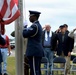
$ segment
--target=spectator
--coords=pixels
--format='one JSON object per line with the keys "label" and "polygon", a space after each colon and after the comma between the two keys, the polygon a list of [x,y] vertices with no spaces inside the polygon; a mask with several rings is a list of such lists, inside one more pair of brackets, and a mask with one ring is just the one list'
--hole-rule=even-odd
{"label": "spectator", "polygon": [[0,45],[1,53],[2,53],[3,63],[3,67],[2,72],[4,75],[8,75],[7,72],[7,55],[8,51],[10,56],[10,50],[11,50],[9,42],[9,38],[8,37],[5,33],[5,28],[1,30],[1,36],[6,40],[6,44],[3,46],[4,45]]}
{"label": "spectator", "polygon": [[74,39],[74,47],[73,52],[76,53],[76,31],[75,33],[76,29],[76,28],[72,30],[68,35],[70,37]]}
{"label": "spectator", "polygon": [[68,36],[68,32],[67,34],[66,29],[64,25],[62,25],[61,28],[61,32],[57,33],[56,36],[55,40],[55,44],[57,44],[57,55],[64,57],[65,57],[66,61],[66,67],[67,65],[66,70],[66,74],[70,74],[70,60],[71,52],[72,50],[70,46],[72,45],[70,45],[71,41],[70,43],[70,38]]}
{"label": "spectator", "polygon": [[[43,31],[42,42],[42,44],[44,49],[44,53],[45,57],[47,57],[49,61],[50,67],[50,71],[51,69],[51,65],[53,61],[54,53],[54,49],[53,49],[55,45],[53,45],[53,40],[55,36],[54,37],[55,34],[51,31],[51,27],[50,24],[46,24],[44,28],[46,29]],[[45,66],[46,68],[46,63]]]}
{"label": "spectator", "polygon": [[[74,39],[73,38],[69,38],[71,43],[70,44],[69,48],[72,49],[74,48]],[[67,24],[63,24],[65,28],[67,34],[68,32],[69,34],[68,25]]]}

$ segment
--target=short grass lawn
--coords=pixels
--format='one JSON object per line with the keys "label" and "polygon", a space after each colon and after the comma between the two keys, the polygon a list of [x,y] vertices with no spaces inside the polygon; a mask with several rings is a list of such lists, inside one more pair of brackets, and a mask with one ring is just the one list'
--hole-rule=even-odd
{"label": "short grass lawn", "polygon": [[15,57],[8,57],[7,63],[8,61],[7,66],[7,70],[9,75],[15,75],[16,71],[15,61]]}
{"label": "short grass lawn", "polygon": [[[7,64],[7,70],[9,75],[16,75],[16,70],[15,61],[15,57],[8,57],[8,62],[7,60],[8,64],[7,62],[8,66]],[[42,75],[44,75],[45,72],[42,72]],[[72,75],[76,75],[76,73],[74,74],[70,74]],[[40,65],[43,67],[45,65]],[[55,75],[57,75],[56,72]]]}

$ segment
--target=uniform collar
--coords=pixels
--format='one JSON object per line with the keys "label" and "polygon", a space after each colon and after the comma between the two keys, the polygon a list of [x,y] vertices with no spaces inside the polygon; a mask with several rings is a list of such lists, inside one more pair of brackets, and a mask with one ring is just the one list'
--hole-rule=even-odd
{"label": "uniform collar", "polygon": [[40,21],[37,20],[33,22],[33,24]]}

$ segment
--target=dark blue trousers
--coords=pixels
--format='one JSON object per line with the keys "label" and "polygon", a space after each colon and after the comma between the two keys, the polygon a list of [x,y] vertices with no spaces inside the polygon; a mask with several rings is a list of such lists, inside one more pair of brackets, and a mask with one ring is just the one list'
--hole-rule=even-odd
{"label": "dark blue trousers", "polygon": [[40,70],[41,64],[41,58],[43,57],[39,57],[31,56],[29,58],[28,56],[30,68],[30,75],[41,75],[41,68]]}

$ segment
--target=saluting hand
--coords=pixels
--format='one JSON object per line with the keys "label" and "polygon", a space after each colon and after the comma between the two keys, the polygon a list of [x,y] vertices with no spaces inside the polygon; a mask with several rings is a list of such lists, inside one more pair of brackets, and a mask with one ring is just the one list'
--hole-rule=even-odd
{"label": "saluting hand", "polygon": [[23,25],[25,29],[26,27],[27,29],[28,24],[26,20]]}
{"label": "saluting hand", "polygon": [[68,52],[68,56],[70,57],[71,56],[71,52]]}
{"label": "saluting hand", "polygon": [[46,29],[46,25],[43,27],[41,28],[45,30]]}
{"label": "saluting hand", "polygon": [[75,29],[72,30],[75,31],[76,31],[76,27]]}

